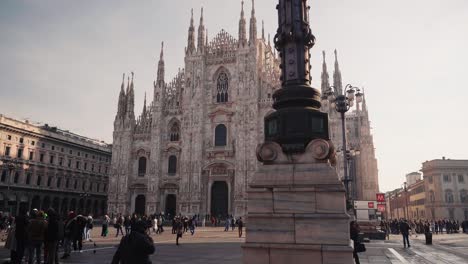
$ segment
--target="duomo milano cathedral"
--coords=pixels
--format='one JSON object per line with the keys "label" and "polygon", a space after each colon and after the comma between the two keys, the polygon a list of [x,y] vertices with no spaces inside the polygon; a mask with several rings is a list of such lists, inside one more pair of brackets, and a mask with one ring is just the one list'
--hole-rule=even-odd
{"label": "duomo milano cathedral", "polygon": [[[263,119],[272,109],[272,95],[280,85],[279,59],[270,41],[265,39],[264,32],[257,34],[257,25],[254,6],[251,11],[250,19],[247,20],[242,7],[237,38],[222,29],[213,39],[208,39],[203,22],[203,11],[196,31],[192,12],[185,52],[185,67],[171,80],[166,80],[164,58],[162,46],[155,80],[152,102],[147,105],[146,98],[141,114],[136,117],[134,111],[135,90],[133,76],[122,81],[114,125],[111,170],[109,177],[108,210],[109,214],[126,213],[152,214],[162,212],[169,214],[231,215],[240,216],[246,214],[246,192],[249,180],[255,172],[258,164],[255,151],[258,144],[263,141]],[[375,200],[375,194],[378,190],[378,173],[365,99],[347,114],[348,148],[354,149],[356,154],[349,159],[352,182],[352,196],[359,200]],[[324,104],[322,110],[330,113],[330,134],[337,149],[341,149],[341,121],[333,109]],[[343,86],[335,51],[335,64],[333,76],[333,85],[338,92]],[[330,84],[324,55],[322,78],[322,92],[328,91]],[[338,173],[342,175],[343,167],[337,166]],[[339,160],[343,155],[338,153],[338,164],[343,164]]]}

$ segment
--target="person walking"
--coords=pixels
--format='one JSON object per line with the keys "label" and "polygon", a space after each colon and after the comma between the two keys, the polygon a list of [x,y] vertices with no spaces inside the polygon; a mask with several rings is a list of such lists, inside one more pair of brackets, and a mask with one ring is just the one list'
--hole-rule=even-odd
{"label": "person walking", "polygon": [[44,236],[47,229],[47,223],[44,219],[44,212],[40,211],[35,214],[34,219],[31,220],[27,228],[27,233],[29,236],[29,256],[28,263],[33,264],[34,256],[36,254],[36,263],[41,264],[41,251],[44,240]]}
{"label": "person walking", "polygon": [[69,257],[71,253],[71,244],[73,240],[73,232],[74,226],[76,223],[76,216],[74,212],[70,211],[64,224],[64,237],[63,242],[64,254],[61,258],[61,259],[65,259]]}
{"label": "person walking", "polygon": [[75,219],[75,223],[72,227],[72,235],[73,247],[74,251],[77,251],[82,252],[82,246],[84,229],[86,225],[86,219],[83,215],[78,215]]}
{"label": "person walking", "polygon": [[406,219],[400,223],[400,231],[403,237],[404,248],[405,247],[406,249],[406,246],[411,247],[410,245],[409,238],[409,232],[411,229],[411,228],[408,223]]}
{"label": "person walking", "polygon": [[195,231],[195,220],[193,216],[192,219],[191,217],[188,221],[188,224],[189,230],[192,236],[194,235]]}
{"label": "person walking", "polygon": [[122,215],[120,213],[119,216],[116,218],[115,223],[115,228],[117,229],[116,236],[116,238],[119,234],[119,230],[121,234],[123,237],[124,235],[122,227],[124,220]]}
{"label": "person walking", "polygon": [[225,221],[225,227],[224,232],[229,231],[229,230],[231,223],[231,218],[228,216]]}
{"label": "person walking", "polygon": [[239,217],[239,219],[237,221],[238,230],[239,234],[239,238],[242,237],[243,231],[243,227],[244,223],[243,222],[242,217]]}
{"label": "person walking", "polygon": [[236,223],[235,218],[232,214],[230,217],[231,221],[231,231],[234,231],[236,226]]}
{"label": "person walking", "polygon": [[19,214],[15,219],[15,228],[16,250],[16,259],[12,260],[12,263],[16,264],[20,264],[21,263],[23,258],[27,240],[27,234],[26,230],[29,223],[29,219],[24,208],[20,208],[20,212]]}
{"label": "person walking", "polygon": [[162,225],[163,225],[163,221],[162,216],[158,216],[160,217],[157,217],[157,229],[156,233],[158,234],[162,234],[163,230]]}
{"label": "person walking", "polygon": [[93,227],[93,219],[91,215],[88,215],[85,227],[85,241],[90,241],[92,242],[91,234]]}
{"label": "person walking", "polygon": [[149,259],[149,255],[153,254],[155,251],[154,243],[151,237],[146,234],[145,235],[146,223],[141,221],[137,221],[133,226],[130,234],[124,236],[121,240],[117,250],[113,256],[111,264],[152,264],[151,260]]}
{"label": "person walking", "polygon": [[125,218],[124,223],[125,231],[125,235],[126,235],[130,234],[131,230],[131,221],[130,216],[127,215]]}
{"label": "person walking", "polygon": [[108,228],[110,220],[109,216],[107,215],[105,215],[103,219],[102,228],[101,237],[106,237],[108,233]]}
{"label": "person walking", "polygon": [[59,218],[57,214],[54,209],[50,208],[47,212],[48,216],[48,221],[47,230],[45,234],[45,246],[47,250],[48,254],[47,255],[47,264],[52,264],[59,263],[55,261],[58,259],[58,244],[60,237],[59,222]]}
{"label": "person walking", "polygon": [[182,238],[183,230],[183,225],[182,221],[183,221],[181,218],[177,217],[175,221],[176,238],[176,244],[178,247],[179,243],[179,238]]}
{"label": "person walking", "polygon": [[350,224],[350,237],[353,242],[354,248],[353,253],[353,257],[355,261],[356,264],[360,264],[360,262],[358,254],[359,252],[363,252],[365,251],[365,247],[361,242],[359,238],[360,228],[356,221],[351,221]]}

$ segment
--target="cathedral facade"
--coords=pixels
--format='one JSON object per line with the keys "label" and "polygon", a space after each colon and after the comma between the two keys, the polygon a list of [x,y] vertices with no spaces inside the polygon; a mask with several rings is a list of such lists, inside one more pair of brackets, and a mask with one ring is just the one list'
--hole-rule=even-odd
{"label": "cathedral facade", "polygon": [[275,50],[265,37],[263,26],[260,38],[257,33],[257,23],[253,6],[248,24],[242,4],[237,39],[222,29],[213,39],[209,40],[203,22],[203,8],[197,32],[194,25],[193,10],[189,26],[184,69],[180,70],[174,79],[166,82],[163,46],[161,50],[157,71],[152,102],[147,105],[146,99],[140,116],[134,117],[134,83],[133,76],[122,82],[114,125],[111,173],[108,192],[108,210],[109,214],[130,213],[149,214],[163,212],[167,214],[192,214],[224,216],[230,214],[238,216],[246,214],[246,199],[247,183],[257,169],[256,146],[263,141],[263,120],[272,110],[273,92],[280,87],[279,59]]}

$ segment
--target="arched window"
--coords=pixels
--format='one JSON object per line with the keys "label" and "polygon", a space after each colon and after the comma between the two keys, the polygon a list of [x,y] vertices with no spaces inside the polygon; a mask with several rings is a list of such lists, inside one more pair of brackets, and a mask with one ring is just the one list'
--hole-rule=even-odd
{"label": "arched window", "polygon": [[435,198],[434,191],[430,190],[429,193],[430,202],[434,202],[435,200]]}
{"label": "arched window", "polygon": [[7,172],[8,171],[4,170],[2,172],[1,178],[1,182],[5,182],[6,181],[7,173]]}
{"label": "arched window", "polygon": [[467,191],[463,189],[463,190],[460,191],[460,202],[463,203],[468,203],[468,195]]}
{"label": "arched window", "polygon": [[173,155],[172,154],[169,158],[168,163],[168,174],[175,174],[177,171],[177,157]]}
{"label": "arched window", "polygon": [[219,103],[223,103],[228,102],[228,95],[229,81],[228,76],[225,72],[221,72],[218,76],[217,81],[217,102]]}
{"label": "arched window", "polygon": [[179,141],[179,137],[180,129],[178,123],[175,123],[171,126],[170,131],[170,141]]}
{"label": "arched window", "polygon": [[453,203],[454,201],[453,192],[450,190],[446,190],[445,193],[445,199],[447,203]]}
{"label": "arched window", "polygon": [[19,181],[19,174],[20,173],[16,172],[14,178],[14,182],[16,185]]}
{"label": "arched window", "polygon": [[221,125],[217,125],[215,129],[215,146],[226,146],[227,138],[227,130],[225,125],[223,124],[219,124]]}
{"label": "arched window", "polygon": [[140,157],[138,161],[138,176],[143,177],[146,173],[146,165],[147,161],[146,157]]}

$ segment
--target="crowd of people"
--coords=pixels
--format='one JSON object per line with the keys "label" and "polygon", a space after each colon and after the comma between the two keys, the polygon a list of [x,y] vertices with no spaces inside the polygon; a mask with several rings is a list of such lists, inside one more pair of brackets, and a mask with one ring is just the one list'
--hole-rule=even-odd
{"label": "crowd of people", "polygon": [[[441,234],[445,233],[448,234],[459,233],[461,228],[464,233],[468,232],[468,221],[465,221],[460,224],[459,221],[453,220],[444,219],[438,220],[423,220],[408,220],[407,223],[414,232],[418,234],[424,234],[430,232],[436,234]],[[380,226],[382,230],[389,234],[401,234],[400,226],[404,221],[404,219],[391,219],[387,221],[381,221]]]}
{"label": "crowd of people", "polygon": [[[10,250],[11,263],[35,263],[59,263],[59,259],[66,259],[71,257],[72,251],[83,252],[83,242],[93,242],[92,233],[95,221],[91,215],[86,216],[70,211],[64,218],[51,208],[46,211],[34,209],[30,212],[23,210],[15,217],[0,215],[0,230],[7,234],[5,246]],[[242,217],[236,218],[232,216],[228,216],[224,219],[208,216],[202,217],[195,215],[190,217],[181,215],[175,216],[165,215],[161,213],[146,216],[118,214],[110,217],[106,214],[102,219],[102,225],[101,238],[109,237],[109,228],[115,228],[115,237],[122,236],[118,249],[113,257],[113,263],[125,263],[125,259],[132,260],[130,252],[138,252],[145,259],[155,251],[151,236],[164,233],[164,225],[172,227],[172,232],[175,236],[176,245],[180,245],[180,240],[185,233],[189,233],[193,236],[198,226],[205,226],[207,220],[211,220],[213,226],[219,226],[224,221],[226,231],[238,229],[239,237],[242,237],[244,224]],[[60,247],[63,251],[63,255],[59,256]],[[97,243],[93,243],[95,248]]]}
{"label": "crowd of people", "polygon": [[[72,248],[76,251],[82,251],[83,240],[91,241],[91,231],[93,227],[93,218],[89,216],[78,215],[71,211],[64,220],[55,210],[51,208],[46,211],[40,211],[34,208],[30,213],[23,210],[15,217],[9,217],[5,225],[8,230],[8,235],[6,239],[5,247],[10,250],[11,263],[22,263],[24,257],[29,264],[37,263],[49,263],[53,264],[58,263],[59,258],[58,254],[58,250],[60,246],[64,249],[64,255],[60,258],[64,259],[69,257]],[[44,258],[44,262],[42,262],[42,255]]]}

